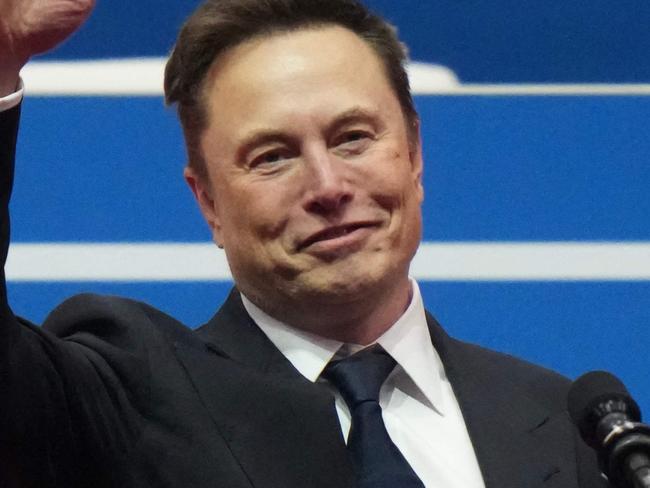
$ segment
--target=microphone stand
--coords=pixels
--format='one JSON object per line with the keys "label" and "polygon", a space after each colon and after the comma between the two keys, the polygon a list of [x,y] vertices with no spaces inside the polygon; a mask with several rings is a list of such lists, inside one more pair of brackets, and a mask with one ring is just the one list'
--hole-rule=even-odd
{"label": "microphone stand", "polygon": [[613,428],[604,440],[603,445],[599,452],[599,462],[602,470],[607,476],[611,484],[616,488],[650,488],[650,426],[637,422],[632,422],[626,419],[621,419],[609,426]]}

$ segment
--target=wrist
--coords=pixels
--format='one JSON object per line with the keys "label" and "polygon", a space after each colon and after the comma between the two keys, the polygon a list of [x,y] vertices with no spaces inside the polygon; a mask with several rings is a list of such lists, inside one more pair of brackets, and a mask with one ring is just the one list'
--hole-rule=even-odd
{"label": "wrist", "polygon": [[17,72],[15,76],[5,78],[4,74],[0,74],[0,98],[8,96],[16,92],[18,88],[18,84],[19,78]]}
{"label": "wrist", "polygon": [[0,59],[0,97],[5,97],[14,93],[17,91],[19,84],[19,76],[21,68],[25,63],[18,63],[14,61],[10,62],[5,62]]}

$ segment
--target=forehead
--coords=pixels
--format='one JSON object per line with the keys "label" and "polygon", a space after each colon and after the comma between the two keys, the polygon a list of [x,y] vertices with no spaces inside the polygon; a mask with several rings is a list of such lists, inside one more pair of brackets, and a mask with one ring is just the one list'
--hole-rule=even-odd
{"label": "forehead", "polygon": [[397,102],[387,78],[383,64],[373,49],[362,39],[353,32],[338,26],[322,26],[275,34],[250,40],[232,48],[216,59],[208,75],[205,92],[210,123],[245,124],[253,119],[262,118],[266,115],[313,113],[323,114],[347,104],[361,105],[365,102],[373,104],[387,103],[387,97],[394,106]]}

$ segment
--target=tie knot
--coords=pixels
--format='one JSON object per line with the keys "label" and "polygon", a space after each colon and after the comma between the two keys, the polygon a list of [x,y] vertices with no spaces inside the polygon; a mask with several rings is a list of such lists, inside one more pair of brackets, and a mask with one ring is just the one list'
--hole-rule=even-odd
{"label": "tie knot", "polygon": [[344,359],[330,362],[324,371],[324,377],[337,387],[348,407],[352,409],[360,403],[368,401],[378,401],[379,393],[382,385],[395,366],[396,362],[388,353],[379,346],[374,346],[365,349]]}

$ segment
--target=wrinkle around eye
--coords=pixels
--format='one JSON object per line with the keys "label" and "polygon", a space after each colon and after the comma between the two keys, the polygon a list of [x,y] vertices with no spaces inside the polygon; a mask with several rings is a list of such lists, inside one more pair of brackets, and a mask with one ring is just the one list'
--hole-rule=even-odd
{"label": "wrinkle around eye", "polygon": [[370,133],[359,131],[355,131],[344,135],[340,140],[335,143],[335,151],[344,155],[355,155],[360,154],[368,148],[375,138]]}

